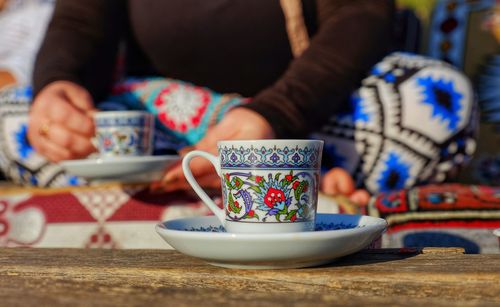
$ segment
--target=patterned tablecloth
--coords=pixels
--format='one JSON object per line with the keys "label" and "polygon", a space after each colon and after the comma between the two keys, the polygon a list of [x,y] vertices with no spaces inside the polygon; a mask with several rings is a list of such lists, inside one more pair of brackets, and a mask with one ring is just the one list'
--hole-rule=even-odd
{"label": "patterned tablecloth", "polygon": [[[0,246],[60,247],[89,248],[169,248],[154,231],[154,226],[160,221],[183,217],[209,215],[210,211],[199,201],[196,195],[187,193],[153,193],[144,185],[105,184],[96,186],[53,189],[39,189],[8,187],[0,184]],[[366,211],[362,210],[357,211],[384,218],[389,222],[389,228],[382,238],[382,247],[398,247],[445,246],[462,247],[469,253],[499,253],[498,242],[492,232],[496,228],[500,228],[500,187],[449,184],[447,185],[430,185],[413,189],[381,194],[373,198]],[[354,214],[353,208],[343,204],[338,205],[332,199],[320,197],[318,211],[326,213],[348,212]],[[217,193],[212,193],[216,201],[221,201]]]}
{"label": "patterned tablecloth", "polygon": [[150,193],[147,186],[137,185],[105,184],[100,186],[54,189],[0,188],[0,246],[64,247],[131,248],[164,248],[168,247],[153,230],[158,221],[181,217],[210,214],[207,208],[193,195],[181,193]]}
{"label": "patterned tablecloth", "polygon": [[473,186],[453,184],[445,185],[431,185],[405,190],[381,194],[372,200],[368,208],[368,214],[386,219],[390,226],[383,239],[382,247],[393,247],[456,246],[463,247],[469,253],[499,253],[499,248],[497,240],[493,234],[493,230],[500,227],[500,186]]}

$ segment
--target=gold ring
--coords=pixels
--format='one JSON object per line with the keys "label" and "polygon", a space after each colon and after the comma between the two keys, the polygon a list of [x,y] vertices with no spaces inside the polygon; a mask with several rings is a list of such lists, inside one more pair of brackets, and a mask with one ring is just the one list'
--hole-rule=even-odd
{"label": "gold ring", "polygon": [[51,122],[47,121],[40,126],[39,131],[39,135],[43,137],[48,137]]}

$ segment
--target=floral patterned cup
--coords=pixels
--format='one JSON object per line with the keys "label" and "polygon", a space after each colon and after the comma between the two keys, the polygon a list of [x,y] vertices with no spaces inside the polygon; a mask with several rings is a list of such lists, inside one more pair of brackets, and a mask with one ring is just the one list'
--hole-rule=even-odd
{"label": "floral patterned cup", "polygon": [[94,121],[96,129],[96,135],[93,141],[95,146],[98,150],[101,157],[105,158],[121,156],[130,156],[151,155],[153,150],[154,117],[151,113],[140,111],[108,111],[104,112],[97,112],[94,116]]}
{"label": "floral patterned cup", "polygon": [[[250,140],[248,141],[222,141],[218,143],[218,157],[202,151],[192,151],[185,156],[182,163],[185,177],[197,194],[217,217],[228,232],[249,233],[268,233],[310,231],[314,230],[318,193],[323,141],[315,140]],[[220,209],[201,188],[193,176],[189,166],[190,161],[197,156],[207,158],[214,166],[222,181],[222,192],[224,208]]]}

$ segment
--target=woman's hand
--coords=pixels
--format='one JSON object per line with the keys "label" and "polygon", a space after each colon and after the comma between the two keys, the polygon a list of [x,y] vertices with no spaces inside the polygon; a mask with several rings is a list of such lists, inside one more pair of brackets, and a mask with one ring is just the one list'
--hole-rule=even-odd
{"label": "woman's hand", "polygon": [[341,168],[334,168],[330,170],[323,176],[321,186],[321,191],[326,194],[333,196],[342,195],[348,197],[350,201],[351,201],[360,206],[366,206],[370,199],[369,193],[365,190],[360,189],[356,190],[354,181],[347,171]]}
{"label": "woman's hand", "polygon": [[[244,108],[235,108],[227,113],[220,123],[209,129],[205,137],[192,147],[186,148],[181,151],[181,156],[192,150],[202,150],[217,155],[217,142],[221,140],[269,139],[274,137],[274,133],[270,125],[262,116],[255,112]],[[220,179],[217,175],[211,163],[204,159],[200,158],[196,158],[190,163],[192,172],[201,186],[215,188],[220,186]],[[169,191],[184,189],[189,189],[190,187],[184,177],[180,162],[169,169],[161,183],[154,185],[153,189],[161,187],[162,190]]]}
{"label": "woman's hand", "polygon": [[91,113],[95,111],[91,97],[87,90],[80,86],[72,82],[64,81],[56,81],[46,86],[36,97],[33,104],[30,112],[28,130],[28,139],[37,152],[41,154],[51,161],[56,162],[63,160],[83,158],[95,151],[95,147],[91,144],[91,139],[94,135],[94,125]]}

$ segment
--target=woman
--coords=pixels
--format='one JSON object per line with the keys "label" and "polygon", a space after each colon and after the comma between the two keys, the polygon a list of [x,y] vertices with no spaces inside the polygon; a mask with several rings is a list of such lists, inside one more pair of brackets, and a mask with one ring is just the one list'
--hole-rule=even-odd
{"label": "woman", "polygon": [[[61,0],[57,4],[55,14],[38,57],[34,79],[36,96],[31,112],[28,138],[36,150],[52,161],[83,158],[94,150],[90,140],[93,133],[91,114],[98,108],[145,108],[157,115],[161,132],[166,136],[169,146],[183,152],[194,149],[216,152],[216,141],[223,139],[294,138],[306,137],[323,126],[327,134],[315,135],[329,141],[324,159],[344,168],[335,168],[326,173],[323,190],[330,194],[345,194],[358,203],[366,203],[369,196],[365,190],[358,190],[347,170],[356,175],[356,184],[373,192],[406,187],[428,180],[451,168],[449,159],[457,156],[456,163],[463,163],[462,140],[455,142],[472,116],[472,97],[470,88],[462,75],[443,63],[406,55],[392,55],[377,64],[350,103],[348,97],[359,85],[371,66],[386,53],[392,25],[393,1],[334,0],[180,1],[98,1]],[[193,161],[193,172],[203,185],[214,186],[220,182],[210,166],[200,161]],[[161,186],[168,190],[187,188],[180,167],[168,171]],[[112,84],[118,81],[116,57],[126,50],[124,74],[136,78],[119,83],[111,92]],[[380,118],[399,116],[404,108],[411,117],[386,125]],[[420,123],[431,121],[429,132]],[[348,161],[360,157],[355,164]]]}
{"label": "woman", "polygon": [[[393,1],[347,0],[342,1],[306,0],[294,6],[294,1],[172,1],[94,1],[62,0],[57,3],[53,19],[38,57],[34,79],[36,97],[31,112],[28,137],[35,149],[54,162],[85,157],[94,150],[90,140],[93,133],[91,114],[95,108],[95,103],[106,98],[113,82],[115,62],[121,39],[125,37],[129,46],[136,46],[138,51],[127,59],[128,67],[135,67],[131,63],[146,62],[150,65],[128,73],[137,76],[154,75],[182,80],[223,93],[237,93],[244,97],[252,97],[251,101],[228,112],[218,124],[208,130],[207,135],[191,144],[196,148],[213,152],[218,139],[304,137],[316,129],[337,111],[343,109],[349,95],[358,85],[364,74],[386,51],[392,21]],[[192,168],[203,183],[214,184],[212,174],[205,164],[200,163]],[[165,176],[168,188],[182,186],[182,176],[177,168]],[[290,45],[289,34],[310,38],[310,43]],[[304,31],[293,32],[300,24],[297,14],[303,15]]]}

